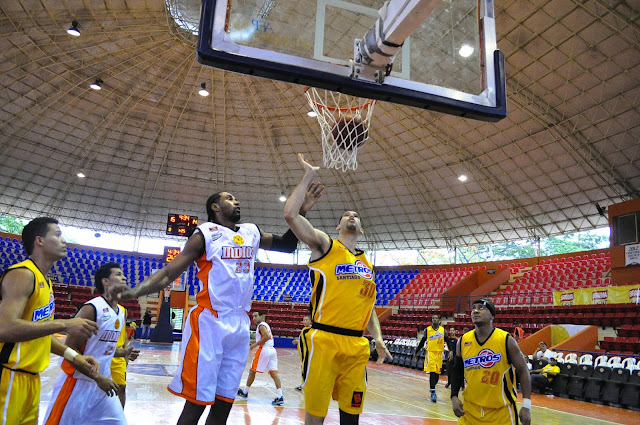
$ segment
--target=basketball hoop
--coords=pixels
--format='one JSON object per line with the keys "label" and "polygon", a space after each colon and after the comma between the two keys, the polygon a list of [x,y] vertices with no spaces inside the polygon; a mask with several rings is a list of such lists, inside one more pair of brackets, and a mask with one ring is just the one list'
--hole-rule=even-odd
{"label": "basketball hoop", "polygon": [[306,87],[305,95],[312,109],[316,115],[321,128],[324,166],[328,168],[334,168],[344,172],[350,169],[355,170],[357,166],[357,151],[366,141],[369,137],[369,126],[375,105],[377,101],[343,94],[313,87]]}

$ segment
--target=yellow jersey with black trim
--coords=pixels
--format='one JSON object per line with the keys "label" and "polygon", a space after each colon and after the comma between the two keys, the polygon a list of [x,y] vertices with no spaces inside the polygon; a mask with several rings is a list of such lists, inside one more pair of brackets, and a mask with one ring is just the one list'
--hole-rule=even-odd
{"label": "yellow jersey with black trim", "polygon": [[313,287],[310,299],[311,318],[314,322],[329,326],[358,331],[364,331],[368,323],[376,298],[376,287],[373,278],[373,270],[363,251],[359,250],[354,254],[339,241],[331,239],[330,247],[327,253],[320,258],[309,262],[309,275]]}
{"label": "yellow jersey with black trim", "polygon": [[[41,373],[49,364],[49,357],[51,349],[51,334],[28,341],[0,343],[0,362],[5,368],[33,373]],[[34,273],[33,291],[27,302],[21,320],[33,322],[53,321],[55,308],[54,295],[51,281],[45,277],[32,260],[29,259],[9,267],[0,277],[0,286],[6,273],[11,270],[26,268]]]}
{"label": "yellow jersey with black trim", "polygon": [[[122,305],[118,304],[119,309],[123,312],[125,320],[125,323],[124,323],[116,344],[116,350],[119,348],[123,348],[125,344],[127,336],[126,327],[127,310]],[[126,369],[126,357],[116,357],[114,356],[112,360],[111,366],[112,370],[118,367],[123,367]]]}
{"label": "yellow jersey with black trim", "polygon": [[444,328],[441,326],[434,330],[432,325],[427,328],[427,344],[426,351],[444,352],[444,348],[445,338],[444,340],[445,333]]}
{"label": "yellow jersey with black trim", "polygon": [[514,370],[510,363],[507,350],[507,339],[510,333],[495,327],[488,339],[482,344],[477,341],[475,330],[465,333],[460,340],[461,355],[463,360],[465,377],[468,383],[463,393],[464,400],[471,402],[486,408],[498,408],[510,405],[515,405],[516,395]]}

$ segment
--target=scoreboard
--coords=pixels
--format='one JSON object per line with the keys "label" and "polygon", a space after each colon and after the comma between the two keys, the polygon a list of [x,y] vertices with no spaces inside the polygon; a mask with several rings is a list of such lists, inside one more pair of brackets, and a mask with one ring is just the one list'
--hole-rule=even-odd
{"label": "scoreboard", "polygon": [[165,246],[164,249],[164,254],[163,259],[165,264],[167,264],[173,260],[181,251],[181,247],[171,247]]}
{"label": "scoreboard", "polygon": [[168,235],[186,236],[187,237],[191,236],[198,224],[198,217],[184,214],[177,214],[169,213],[167,222],[166,233]]}

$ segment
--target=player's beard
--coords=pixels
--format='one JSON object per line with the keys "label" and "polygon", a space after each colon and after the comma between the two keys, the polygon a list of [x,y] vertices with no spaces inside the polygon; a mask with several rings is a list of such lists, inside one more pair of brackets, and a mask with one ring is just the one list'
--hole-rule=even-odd
{"label": "player's beard", "polygon": [[345,225],[346,230],[351,231],[355,231],[357,230],[357,226],[356,223],[348,222],[347,221],[346,227]]}
{"label": "player's beard", "polygon": [[241,217],[241,215],[240,210],[234,209],[229,213],[228,218],[229,220],[234,223],[238,223],[240,221]]}

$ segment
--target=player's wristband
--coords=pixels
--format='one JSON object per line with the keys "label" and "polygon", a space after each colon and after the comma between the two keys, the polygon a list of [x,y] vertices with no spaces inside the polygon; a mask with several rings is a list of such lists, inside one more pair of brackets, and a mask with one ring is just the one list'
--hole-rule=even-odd
{"label": "player's wristband", "polygon": [[531,399],[527,398],[524,398],[522,402],[522,407],[530,410],[531,408]]}
{"label": "player's wristband", "polygon": [[68,361],[72,363],[73,363],[74,359],[79,355],[79,353],[73,349],[69,347],[64,351],[63,357]]}

